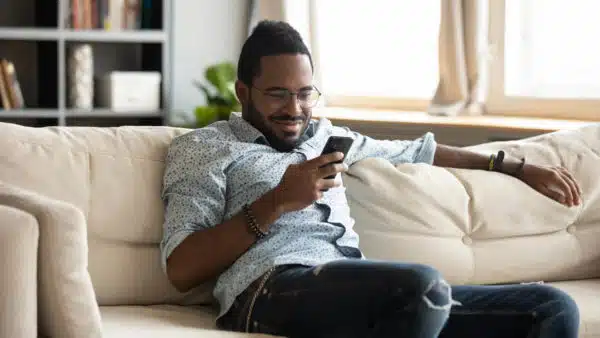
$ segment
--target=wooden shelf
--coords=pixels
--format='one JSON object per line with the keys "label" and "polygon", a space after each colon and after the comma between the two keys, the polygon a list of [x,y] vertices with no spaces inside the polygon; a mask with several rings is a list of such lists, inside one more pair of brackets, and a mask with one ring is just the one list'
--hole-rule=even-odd
{"label": "wooden shelf", "polygon": [[59,30],[50,28],[0,28],[0,40],[10,40],[33,41],[54,41],[58,40],[60,35]]}
{"label": "wooden shelf", "polygon": [[127,43],[125,42],[148,43],[161,43],[166,40],[166,36],[165,32],[158,30],[132,30],[114,31],[92,30],[61,30],[61,36],[66,41],[104,42],[120,42]]}
{"label": "wooden shelf", "polygon": [[[74,29],[69,7],[71,0],[1,0],[0,8],[8,15],[0,15],[0,57],[13,62],[25,103],[26,109],[2,110],[0,104],[0,120],[36,126],[59,125],[112,125],[127,124],[154,125],[167,123],[173,99],[169,95],[172,86],[171,59],[172,0],[153,0],[140,19],[140,29],[105,30],[101,28],[89,29]],[[113,112],[109,109],[97,108],[86,110],[70,108],[70,66],[72,48],[79,43],[89,44],[92,48],[94,79],[115,71],[157,72],[161,74],[160,92],[160,105],[156,111]],[[99,93],[94,89],[94,96]]]}
{"label": "wooden shelf", "polygon": [[125,31],[79,30],[65,30],[37,28],[0,28],[0,40],[35,41],[57,41],[63,39],[67,41],[109,42],[125,42],[148,43],[161,43],[165,41],[166,37],[165,31],[157,30],[133,30]]}
{"label": "wooden shelf", "polygon": [[59,109],[24,109],[20,110],[0,110],[0,118],[59,118],[60,114]]}

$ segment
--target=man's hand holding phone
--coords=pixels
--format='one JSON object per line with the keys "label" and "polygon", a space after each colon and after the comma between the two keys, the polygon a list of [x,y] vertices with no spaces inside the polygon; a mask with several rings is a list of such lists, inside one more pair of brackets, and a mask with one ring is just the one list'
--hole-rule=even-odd
{"label": "man's hand holding phone", "polygon": [[336,175],[347,170],[347,166],[343,163],[333,163],[343,159],[343,153],[339,152],[321,155],[321,156],[297,165],[290,165],[287,169],[280,183],[274,190],[278,204],[280,204],[283,212],[289,212],[303,209],[322,197],[323,191],[340,185],[340,182],[337,182],[333,179],[328,179],[327,177]]}
{"label": "man's hand holding phone", "polygon": [[337,174],[347,171],[348,167],[343,161],[348,152],[352,142],[352,138],[331,137],[328,141],[321,155],[313,159],[297,165],[290,165],[287,169],[280,183],[273,191],[276,201],[281,207],[283,212],[289,212],[303,209],[310,205],[322,197],[323,192],[331,188],[340,186],[341,182],[335,180]]}

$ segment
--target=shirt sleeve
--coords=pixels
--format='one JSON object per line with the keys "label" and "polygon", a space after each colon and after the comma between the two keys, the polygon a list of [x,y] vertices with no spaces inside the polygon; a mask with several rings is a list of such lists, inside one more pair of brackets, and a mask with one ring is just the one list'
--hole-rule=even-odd
{"label": "shirt sleeve", "polygon": [[166,272],[166,261],[175,248],[187,237],[191,234],[214,226],[222,222],[224,215],[226,180],[223,168],[224,159],[228,156],[215,142],[200,141],[198,136],[185,135],[179,139],[174,140],[167,153],[161,198],[164,204],[165,210],[163,229],[163,237],[160,244],[162,269]]}
{"label": "shirt sleeve", "polygon": [[395,165],[403,163],[420,163],[433,164],[437,144],[433,133],[429,132],[414,140],[378,140],[351,130],[345,127],[334,127],[336,130],[335,134],[352,137],[354,141],[345,161],[349,165],[366,158],[375,157],[383,158],[388,160]]}

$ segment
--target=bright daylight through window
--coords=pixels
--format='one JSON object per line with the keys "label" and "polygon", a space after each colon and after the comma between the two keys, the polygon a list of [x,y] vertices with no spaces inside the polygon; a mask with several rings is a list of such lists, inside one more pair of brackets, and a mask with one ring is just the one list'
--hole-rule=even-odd
{"label": "bright daylight through window", "polygon": [[325,0],[316,2],[315,14],[318,31],[318,53],[320,60],[320,72],[323,90],[327,96],[364,97],[375,97],[414,100],[429,100],[434,93],[438,80],[438,38],[440,15],[440,0],[399,1],[381,0]]}
{"label": "bright daylight through window", "polygon": [[571,98],[594,99],[600,98],[600,48],[598,44],[600,37],[600,0],[505,0],[505,95],[510,96],[521,96],[543,98]]}

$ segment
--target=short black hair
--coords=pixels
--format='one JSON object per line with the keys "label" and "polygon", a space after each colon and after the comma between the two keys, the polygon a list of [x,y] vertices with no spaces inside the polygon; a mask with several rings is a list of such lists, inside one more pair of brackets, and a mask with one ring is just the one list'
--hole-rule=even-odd
{"label": "short black hair", "polygon": [[252,85],[254,77],[260,75],[260,61],[263,56],[268,56],[286,54],[304,54],[308,56],[310,60],[311,66],[314,69],[312,57],[308,48],[304,42],[299,32],[286,22],[270,20],[261,20],[255,27],[252,32],[243,45],[238,62],[237,75],[238,79],[247,85]]}

